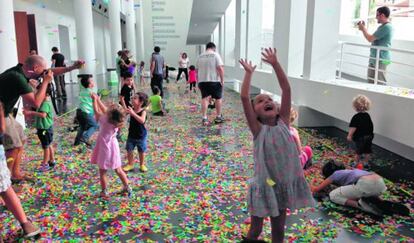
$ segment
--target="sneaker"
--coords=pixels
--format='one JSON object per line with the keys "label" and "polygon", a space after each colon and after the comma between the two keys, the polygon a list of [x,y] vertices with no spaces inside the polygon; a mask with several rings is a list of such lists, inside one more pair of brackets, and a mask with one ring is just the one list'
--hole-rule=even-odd
{"label": "sneaker", "polygon": [[148,169],[145,165],[141,165],[140,167],[140,171],[143,172],[147,172],[148,170]]}
{"label": "sneaker", "polygon": [[50,168],[52,168],[56,165],[56,161],[49,161],[48,164]]}
{"label": "sneaker", "polygon": [[202,125],[207,126],[209,123],[207,118],[202,118]]}
{"label": "sneaker", "polygon": [[104,191],[103,189],[100,193],[100,197],[102,198],[106,198],[107,196],[107,190],[105,189]]}
{"label": "sneaker", "polygon": [[30,221],[27,222],[22,224],[21,226],[23,230],[23,237],[26,238],[37,236],[39,233],[40,235],[40,228],[36,226]]}
{"label": "sneaker", "polygon": [[85,144],[87,148],[91,148],[92,146],[92,144],[88,141],[83,138],[82,139],[81,137],[80,142]]}
{"label": "sneaker", "polygon": [[129,165],[129,164],[125,166],[122,168],[125,172],[128,172],[134,169],[134,166],[133,165]]}
{"label": "sneaker", "polygon": [[224,121],[224,119],[222,115],[221,116],[217,116],[214,121],[216,123],[223,123]]}
{"label": "sneaker", "polygon": [[128,197],[131,197],[132,193],[132,188],[131,190],[130,186],[127,186],[125,189],[125,186],[121,192],[122,193],[126,193]]}
{"label": "sneaker", "polygon": [[364,200],[360,199],[358,200],[358,204],[360,208],[360,209],[366,212],[379,216],[381,215],[381,212],[378,211],[372,207],[367,203]]}

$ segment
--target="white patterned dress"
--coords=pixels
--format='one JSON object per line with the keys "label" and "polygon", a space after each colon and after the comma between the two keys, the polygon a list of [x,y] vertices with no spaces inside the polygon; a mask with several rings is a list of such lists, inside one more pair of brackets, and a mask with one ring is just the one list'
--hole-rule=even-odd
{"label": "white patterned dress", "polygon": [[250,181],[248,196],[248,207],[251,215],[259,217],[276,217],[280,214],[279,210],[288,208],[293,210],[305,207],[312,207],[316,205],[305,177],[300,163],[297,148],[294,139],[291,135],[289,128],[281,119],[278,119],[278,124],[275,126],[262,125],[261,131],[254,140],[254,176]]}
{"label": "white patterned dress", "polygon": [[8,170],[6,159],[3,145],[0,145],[0,193],[3,192],[4,192],[11,186],[10,173],[9,168]]}

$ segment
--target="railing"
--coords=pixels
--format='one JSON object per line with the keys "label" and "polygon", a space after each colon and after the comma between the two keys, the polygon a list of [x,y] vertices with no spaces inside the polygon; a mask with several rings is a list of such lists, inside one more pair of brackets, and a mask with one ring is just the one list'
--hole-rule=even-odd
{"label": "railing", "polygon": [[[345,64],[360,68],[364,70],[370,70],[374,71],[374,78],[368,78],[368,82],[376,84],[387,84],[384,81],[379,79],[379,74],[390,75],[407,80],[412,80],[414,76],[414,65],[412,65],[414,58],[414,51],[410,50],[391,48],[346,42],[342,42],[340,45],[340,49],[339,53],[340,57],[337,61],[338,65],[337,78],[342,79],[344,73],[354,76],[361,76],[360,72],[358,73],[350,69],[344,69]],[[381,59],[380,54],[381,51],[391,51],[391,60]],[[371,57],[368,55],[360,54],[368,48],[368,54],[370,49],[376,49],[376,57]],[[380,69],[380,62],[389,62],[391,67],[389,70]],[[368,65],[370,59],[375,59],[374,67]],[[403,86],[412,88],[414,86],[412,85],[401,85]],[[361,60],[362,57],[363,62],[357,59]],[[402,72],[406,70],[406,73]]]}

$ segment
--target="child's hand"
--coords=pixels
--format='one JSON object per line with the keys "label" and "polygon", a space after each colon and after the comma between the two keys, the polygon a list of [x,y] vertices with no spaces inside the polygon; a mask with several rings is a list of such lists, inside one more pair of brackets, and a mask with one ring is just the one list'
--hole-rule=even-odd
{"label": "child's hand", "polygon": [[128,107],[127,109],[126,107],[126,112],[129,114],[134,114],[135,113],[132,107]]}
{"label": "child's hand", "polygon": [[30,116],[31,115],[31,111],[25,109],[24,108],[22,112],[24,116]]}
{"label": "child's hand", "polygon": [[95,93],[93,92],[92,91],[90,95],[93,100],[98,100],[99,98],[99,96]]}
{"label": "child's hand", "polygon": [[255,71],[256,67],[256,65],[253,66],[251,61],[247,61],[247,59],[240,59],[239,62],[243,67],[247,73],[253,73]]}
{"label": "child's hand", "polygon": [[264,52],[260,53],[262,54],[262,61],[269,64],[273,66],[277,64],[278,62],[276,54],[276,49],[274,48],[265,48]]}

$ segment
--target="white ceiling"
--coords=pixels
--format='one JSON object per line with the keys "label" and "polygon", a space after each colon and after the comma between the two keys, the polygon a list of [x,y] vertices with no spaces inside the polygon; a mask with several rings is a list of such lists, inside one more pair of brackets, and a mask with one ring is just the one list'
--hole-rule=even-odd
{"label": "white ceiling", "polygon": [[193,2],[190,22],[188,35],[187,40],[187,45],[203,45],[210,41],[210,37],[220,20],[223,15],[224,15],[227,8],[231,1],[232,0],[194,0]]}

